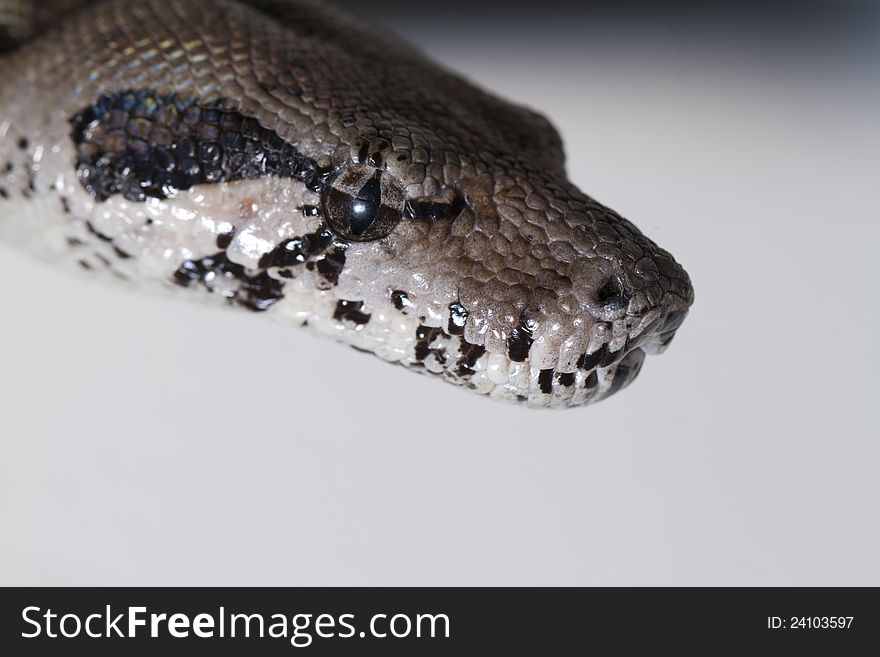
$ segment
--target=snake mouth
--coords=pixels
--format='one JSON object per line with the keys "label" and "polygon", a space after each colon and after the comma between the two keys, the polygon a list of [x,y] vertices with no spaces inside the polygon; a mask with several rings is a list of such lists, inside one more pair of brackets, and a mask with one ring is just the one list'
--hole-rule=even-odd
{"label": "snake mouth", "polygon": [[498,400],[513,402],[532,408],[559,408],[581,406],[607,398],[631,384],[639,374],[648,353],[660,353],[668,346],[687,313],[686,309],[672,311],[647,323],[638,333],[633,332],[624,342],[611,341],[582,354],[574,367],[541,367],[529,356],[517,359],[517,354],[488,350],[484,347],[468,342],[464,334],[446,331],[438,327],[418,326],[414,348],[414,359],[409,365]]}
{"label": "snake mouth", "polygon": [[496,354],[489,357],[488,376],[501,387],[490,392],[491,396],[516,401],[531,407],[572,407],[588,404],[607,398],[630,385],[640,373],[647,354],[660,354],[668,347],[688,313],[688,307],[674,305],[664,313],[658,309],[638,323],[624,336],[619,335],[581,354],[574,369],[567,367],[538,368],[531,358],[519,363]]}
{"label": "snake mouth", "polygon": [[632,343],[628,340],[628,344],[639,344],[648,353],[656,354],[664,351],[672,341],[677,331],[684,321],[688,313],[687,306],[680,308],[674,308],[651,322]]}

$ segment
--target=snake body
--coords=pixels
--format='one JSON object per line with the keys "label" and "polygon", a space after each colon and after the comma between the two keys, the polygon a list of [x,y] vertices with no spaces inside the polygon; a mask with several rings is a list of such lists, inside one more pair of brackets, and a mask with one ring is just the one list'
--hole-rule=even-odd
{"label": "snake body", "polygon": [[694,300],[689,277],[678,263],[628,221],[581,192],[566,179],[561,139],[544,117],[478,89],[395,38],[319,1],[166,0],[32,3],[0,0],[0,174],[0,237],[44,259],[130,284],[178,291],[302,325],[394,362],[496,398],[538,407],[576,406],[605,398],[633,381],[647,354],[664,350]]}

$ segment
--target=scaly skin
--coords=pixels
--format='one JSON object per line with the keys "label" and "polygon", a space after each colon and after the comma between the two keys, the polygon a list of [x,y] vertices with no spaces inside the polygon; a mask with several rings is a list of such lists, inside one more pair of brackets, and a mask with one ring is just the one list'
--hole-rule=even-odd
{"label": "scaly skin", "polygon": [[37,35],[0,59],[0,236],[43,257],[134,284],[171,289],[192,297],[213,299],[313,329],[380,356],[496,398],[549,407],[577,406],[604,398],[633,381],[647,353],[663,351],[686,314],[694,295],[687,275],[675,260],[619,215],[585,195],[566,179],[560,138],[544,117],[483,92],[397,41],[320,2],[154,0],[146,2],[89,2],[42,21]]}

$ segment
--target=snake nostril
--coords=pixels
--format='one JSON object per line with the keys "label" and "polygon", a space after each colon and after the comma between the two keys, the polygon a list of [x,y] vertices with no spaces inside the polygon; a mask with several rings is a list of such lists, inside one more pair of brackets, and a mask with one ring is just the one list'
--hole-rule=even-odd
{"label": "snake nostril", "polygon": [[613,312],[626,308],[630,299],[630,295],[616,278],[613,277],[608,279],[596,293],[596,301],[606,309]]}

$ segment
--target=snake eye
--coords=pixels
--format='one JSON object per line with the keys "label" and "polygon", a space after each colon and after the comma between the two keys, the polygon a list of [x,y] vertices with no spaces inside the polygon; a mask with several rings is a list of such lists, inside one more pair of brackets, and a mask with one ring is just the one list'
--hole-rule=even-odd
{"label": "snake eye", "polygon": [[341,237],[353,241],[368,241],[380,239],[388,235],[402,219],[406,197],[403,189],[393,176],[369,165],[357,164],[346,169],[335,178],[325,191],[322,199],[325,218],[330,228]]}

